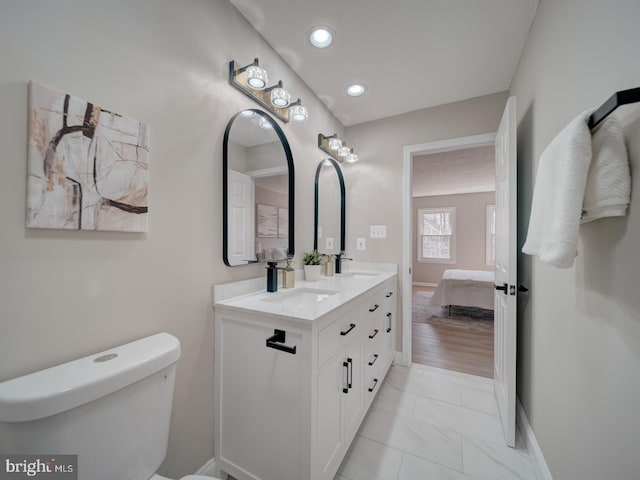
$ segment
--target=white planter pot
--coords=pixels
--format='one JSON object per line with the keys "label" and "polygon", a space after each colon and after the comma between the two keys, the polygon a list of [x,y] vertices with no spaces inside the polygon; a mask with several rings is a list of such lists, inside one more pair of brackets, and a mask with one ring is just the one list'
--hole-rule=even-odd
{"label": "white planter pot", "polygon": [[304,265],[305,280],[310,281],[315,281],[320,279],[322,271],[321,270],[321,265]]}

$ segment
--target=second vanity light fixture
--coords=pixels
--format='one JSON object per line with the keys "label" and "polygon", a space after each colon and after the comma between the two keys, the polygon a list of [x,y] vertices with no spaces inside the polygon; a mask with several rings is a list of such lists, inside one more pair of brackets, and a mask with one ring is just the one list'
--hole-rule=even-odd
{"label": "second vanity light fixture", "polygon": [[272,86],[268,86],[268,74],[263,68],[259,66],[259,61],[256,57],[253,63],[242,67],[238,67],[237,63],[232,60],[229,67],[229,80],[230,84],[268,110],[285,123],[287,123],[291,120],[296,121],[305,121],[308,117],[308,111],[301,103],[300,99],[291,103],[291,93],[283,87],[282,80]]}
{"label": "second vanity light fixture", "polygon": [[326,153],[339,162],[354,163],[358,162],[359,159],[357,154],[355,154],[353,148],[348,147],[346,143],[338,138],[337,133],[330,136],[326,136],[322,134],[318,134],[318,148]]}

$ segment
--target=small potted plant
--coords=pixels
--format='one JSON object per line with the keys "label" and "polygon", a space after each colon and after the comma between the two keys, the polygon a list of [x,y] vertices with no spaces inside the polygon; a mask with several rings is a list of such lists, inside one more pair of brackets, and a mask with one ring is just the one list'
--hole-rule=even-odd
{"label": "small potted plant", "polygon": [[305,277],[306,281],[314,281],[318,280],[321,276],[321,263],[322,255],[315,250],[311,252],[305,252],[303,256],[303,261]]}

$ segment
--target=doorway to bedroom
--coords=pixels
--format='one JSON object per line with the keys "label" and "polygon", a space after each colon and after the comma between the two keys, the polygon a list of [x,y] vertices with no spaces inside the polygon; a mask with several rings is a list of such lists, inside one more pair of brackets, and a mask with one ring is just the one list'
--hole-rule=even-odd
{"label": "doorway to bedroom", "polygon": [[495,256],[495,152],[493,143],[434,153],[414,153],[411,189],[412,204],[411,209],[413,236],[411,319],[411,362],[484,377],[493,377],[494,331],[493,293]]}

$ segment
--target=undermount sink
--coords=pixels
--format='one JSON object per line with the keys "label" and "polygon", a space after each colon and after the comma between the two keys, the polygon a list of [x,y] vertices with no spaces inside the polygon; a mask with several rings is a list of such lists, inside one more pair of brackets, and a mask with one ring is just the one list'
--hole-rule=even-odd
{"label": "undermount sink", "polygon": [[261,299],[262,301],[276,303],[289,306],[298,305],[302,306],[307,305],[312,305],[323,301],[340,292],[336,290],[309,288],[300,288],[285,292],[279,292],[275,294],[266,296]]}
{"label": "undermount sink", "polygon": [[344,277],[352,278],[357,279],[370,279],[373,277],[377,276],[378,274],[377,272],[363,271],[347,271],[340,274]]}

